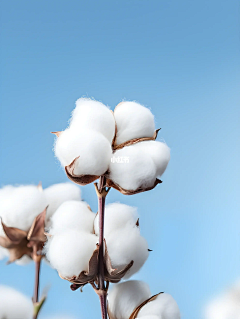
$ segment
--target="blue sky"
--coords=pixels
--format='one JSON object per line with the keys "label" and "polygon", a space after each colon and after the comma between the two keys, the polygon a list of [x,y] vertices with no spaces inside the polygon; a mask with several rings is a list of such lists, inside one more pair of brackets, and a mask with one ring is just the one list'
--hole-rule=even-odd
{"label": "blue sky", "polygon": [[[162,178],[164,182],[151,192],[128,197],[111,189],[107,202],[118,201],[138,207],[142,232],[153,250],[146,264],[134,278],[148,281],[153,294],[162,291],[170,292],[178,302],[183,319],[200,319],[202,310],[208,299],[240,276],[240,263],[239,162],[240,158],[239,141],[239,2],[234,0],[158,1],[151,0],[105,1],[25,1],[1,1],[1,42],[0,185],[36,183],[41,180],[44,187],[67,179],[52,151],[54,138],[49,132],[65,129],[76,99],[82,96],[93,97],[114,108],[122,99],[135,100],[151,108],[156,118],[156,126],[162,128],[160,135],[171,148],[171,159],[168,169]],[[100,318],[98,299],[90,287],[86,287],[83,293],[71,292],[68,283],[60,279],[55,271],[44,265],[42,273],[41,288],[50,287],[48,300],[40,317],[56,313],[68,313],[82,319]],[[11,285],[31,296],[32,292],[33,265],[21,267],[0,262],[0,282]],[[96,212],[97,203],[93,185],[82,188],[83,196]]]}

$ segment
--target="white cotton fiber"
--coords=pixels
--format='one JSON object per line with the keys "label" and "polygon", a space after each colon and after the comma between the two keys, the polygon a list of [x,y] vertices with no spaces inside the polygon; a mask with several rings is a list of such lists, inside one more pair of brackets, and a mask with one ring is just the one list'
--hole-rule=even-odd
{"label": "white cotton fiber", "polygon": [[113,154],[109,167],[110,174],[109,178],[124,189],[129,190],[135,190],[140,187],[147,188],[153,186],[157,175],[155,166],[153,161],[150,155],[142,150],[131,145],[118,150]]}
{"label": "white cotton fiber", "polygon": [[14,262],[18,265],[23,266],[24,266],[30,263],[32,260],[29,256],[25,255],[24,255],[19,259]]}
{"label": "white cotton fiber", "polygon": [[148,285],[142,281],[132,280],[129,281],[125,282],[114,285],[112,289],[111,288],[108,294],[108,308],[114,319],[128,319],[132,313],[140,304],[152,296]]}
{"label": "white cotton fiber", "polygon": [[152,137],[155,130],[154,117],[149,109],[135,102],[130,102],[126,101],[121,103],[116,107],[114,111],[114,115],[117,126],[117,133],[116,144],[118,145],[127,141],[135,138],[148,137]]}
{"label": "white cotton fiber", "polygon": [[29,185],[27,186],[18,186],[20,187],[7,186],[1,189],[0,190],[0,215],[3,221],[7,226],[12,227],[16,227],[26,231],[28,231],[35,217],[43,211],[47,207],[45,196],[43,192],[36,186]]}
{"label": "white cotton fiber", "polygon": [[141,308],[141,309],[138,314],[138,318],[142,318],[146,316],[153,315],[160,317],[158,318],[167,319],[180,319],[180,312],[178,306],[176,302],[170,294],[166,293],[160,293],[155,300],[151,301]]}
{"label": "white cotton fiber", "polygon": [[26,296],[12,288],[2,285],[0,285],[0,318],[7,319],[32,319],[33,315],[33,304],[30,298],[27,298]]}
{"label": "white cotton fiber", "polygon": [[76,107],[73,112],[70,124],[70,128],[76,130],[82,129],[80,130],[88,129],[96,131],[104,135],[111,144],[115,133],[115,120],[113,115],[109,108],[104,105],[103,103],[86,98],[81,98],[76,101]]}
{"label": "white cotton fiber", "polygon": [[[111,232],[124,227],[127,225],[135,226],[138,219],[137,207],[132,207],[124,204],[118,203],[107,204],[105,211],[104,224],[104,234],[107,235],[111,233]],[[94,222],[94,227],[96,235],[99,235],[99,215],[97,214],[95,219]]]}
{"label": "white cotton fiber", "polygon": [[[8,250],[0,246],[0,260],[1,260],[9,256],[9,254]],[[1,237],[2,235],[3,234],[0,235]]]}
{"label": "white cotton fiber", "polygon": [[148,154],[151,158],[152,159],[156,169],[156,175],[160,177],[164,172],[165,171],[170,160],[170,150],[166,143],[161,142],[157,141],[145,141],[134,144],[130,147],[132,147]]}
{"label": "white cotton fiber", "polygon": [[63,232],[65,230],[72,229],[80,231],[84,231],[89,233],[93,233],[93,226],[95,215],[95,213],[91,212],[86,202],[80,201],[66,201],[59,207],[51,219],[51,228],[48,232],[52,235]]}
{"label": "white cotton fiber", "polygon": [[58,158],[64,167],[70,164],[75,158],[80,157],[76,162],[74,173],[76,175],[102,175],[107,171],[112,153],[111,146],[107,139],[101,134],[97,132],[90,130],[83,130],[67,129],[61,133],[61,135],[56,139],[55,150],[55,154]]}
{"label": "white cotton fiber", "polygon": [[[165,319],[163,318],[158,316],[152,315],[148,315],[140,318],[145,319]],[[138,319],[139,319],[139,317],[135,318]]]}
{"label": "white cotton fiber", "polygon": [[149,254],[147,241],[140,235],[140,232],[138,227],[127,226],[123,228],[110,233],[110,234],[105,236],[107,246],[112,265],[114,269],[121,270],[133,260],[134,261],[133,265],[129,270],[124,277],[125,279],[129,278],[134,274],[139,271],[147,259]]}
{"label": "white cotton fiber", "polygon": [[64,232],[55,235],[50,238],[47,242],[45,249],[46,255],[47,253],[47,258],[54,269],[55,268],[62,276],[67,277],[77,276],[83,271],[87,271],[88,269],[89,261],[93,253],[96,248],[96,244],[98,239],[95,235],[70,229]]}
{"label": "white cotton fiber", "polygon": [[49,219],[63,202],[71,200],[75,200],[80,201],[81,199],[81,192],[80,188],[76,185],[71,183],[58,183],[60,184],[55,184],[43,190],[46,197],[48,207],[47,212],[47,216]]}

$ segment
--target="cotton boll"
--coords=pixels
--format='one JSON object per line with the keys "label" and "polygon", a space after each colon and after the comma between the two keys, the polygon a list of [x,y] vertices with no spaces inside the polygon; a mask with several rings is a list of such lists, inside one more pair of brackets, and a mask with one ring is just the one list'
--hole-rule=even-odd
{"label": "cotton boll", "polygon": [[89,233],[93,233],[93,225],[95,216],[95,213],[91,212],[86,203],[82,201],[66,201],[59,207],[51,219],[51,228],[49,231],[52,236],[56,233],[60,233],[65,230],[70,229],[74,229],[80,231],[84,231]]}
{"label": "cotton boll", "polygon": [[150,290],[148,285],[141,281],[132,280],[125,282],[114,285],[112,289],[108,292],[108,309],[112,315],[116,319],[128,319],[132,313],[141,303],[150,298],[151,294]]}
{"label": "cotton boll", "polygon": [[0,190],[0,215],[3,221],[7,226],[12,227],[16,227],[26,231],[28,231],[33,222],[34,218],[43,211],[46,207],[46,201],[44,193],[36,186],[30,185],[26,185],[28,186],[8,187],[4,188]]}
{"label": "cotton boll", "polygon": [[115,121],[114,117],[112,113],[103,103],[89,99],[85,98],[81,98],[76,101],[76,107],[72,114],[72,118],[70,124],[70,128],[75,130],[78,129],[87,129],[94,130],[104,135],[111,144],[115,133]]}
{"label": "cotton boll", "polygon": [[73,184],[69,183],[58,183],[60,184],[55,184],[45,189],[44,190],[44,194],[45,194],[48,206],[47,213],[47,218],[51,217],[61,204],[66,201],[72,200],[76,200],[80,201],[81,199],[81,191],[79,187]]}
{"label": "cotton boll", "polygon": [[146,316],[152,315],[157,316],[160,318],[167,319],[180,319],[180,312],[178,306],[176,302],[170,294],[164,293],[159,294],[156,299],[147,303],[146,305],[142,307],[138,314],[138,318],[142,318]]}
{"label": "cotton boll", "polygon": [[121,103],[116,107],[114,111],[114,115],[117,126],[117,130],[116,145],[118,145],[127,141],[135,138],[148,137],[152,137],[155,130],[154,117],[149,109],[135,102],[130,102],[126,101]]}
{"label": "cotton boll", "polygon": [[33,313],[33,304],[30,298],[27,298],[26,296],[12,288],[2,285],[0,285],[0,318],[13,319],[32,319]]}
{"label": "cotton boll", "polygon": [[48,241],[46,245],[45,250],[47,254],[47,258],[51,264],[62,276],[67,277],[77,276],[83,271],[87,271],[88,269],[89,261],[93,253],[96,248],[97,238],[95,235],[70,229],[65,231],[60,234],[53,235]]}
{"label": "cotton boll", "polygon": [[113,182],[117,184],[124,189],[129,190],[135,190],[141,187],[145,188],[152,187],[156,180],[156,169],[154,163],[149,154],[131,145],[118,150],[113,154],[109,167],[110,174],[109,177]]}
{"label": "cotton boll", "polygon": [[132,145],[132,147],[147,153],[151,156],[156,168],[156,175],[160,177],[164,172],[165,171],[170,160],[170,150],[166,143],[155,141],[143,141]]}
{"label": "cotton boll", "polygon": [[55,146],[55,154],[58,158],[63,166],[68,166],[75,158],[79,157],[75,164],[74,175],[97,175],[99,176],[103,174],[107,171],[111,156],[112,151],[111,146],[107,139],[101,134],[94,131],[88,130],[81,130],[67,129],[62,132],[60,136],[57,138]]}
{"label": "cotton boll", "polygon": [[105,236],[107,246],[112,265],[114,269],[121,270],[133,260],[134,261],[133,265],[129,270],[124,277],[125,279],[129,278],[134,274],[139,271],[147,259],[149,254],[148,245],[145,239],[140,235],[140,230],[136,227],[126,226],[126,227],[115,231]]}
{"label": "cotton boll", "polygon": [[[132,207],[124,204],[118,203],[107,204],[105,211],[105,218],[104,231],[105,235],[107,235],[111,232],[124,227],[127,225],[131,225],[133,227],[135,226],[138,219],[137,207]],[[96,235],[99,235],[99,215],[97,214],[95,219],[94,222],[94,227]]]}

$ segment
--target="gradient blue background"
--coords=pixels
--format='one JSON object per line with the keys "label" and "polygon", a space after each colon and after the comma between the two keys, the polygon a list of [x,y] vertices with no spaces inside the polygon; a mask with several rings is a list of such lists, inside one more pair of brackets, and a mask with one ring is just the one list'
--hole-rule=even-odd
{"label": "gradient blue background", "polygon": [[[204,305],[210,297],[240,276],[240,245],[239,164],[240,160],[239,141],[239,1],[209,0],[179,0],[157,1],[152,0],[106,1],[25,1],[1,1],[1,65],[0,184],[23,184],[43,182],[43,187],[68,180],[52,151],[54,138],[49,132],[65,129],[76,99],[82,96],[93,97],[114,108],[122,99],[135,100],[151,108],[156,118],[156,126],[162,128],[160,135],[170,145],[172,158],[163,179],[163,184],[152,191],[129,197],[112,190],[108,197],[107,202],[118,201],[139,207],[141,229],[153,251],[144,267],[134,278],[148,281],[153,294],[162,291],[170,292],[178,302],[183,319],[199,319]],[[55,271],[44,264],[42,274],[41,287],[50,286],[49,297],[39,318],[56,313],[69,313],[80,319],[100,318],[98,299],[90,287],[86,287],[83,293],[70,291],[68,282],[61,280]],[[34,269],[32,264],[26,267],[13,265],[5,266],[5,261],[0,263],[0,282],[16,287],[28,295],[32,294]],[[97,203],[93,185],[82,188],[83,197],[96,212]]]}

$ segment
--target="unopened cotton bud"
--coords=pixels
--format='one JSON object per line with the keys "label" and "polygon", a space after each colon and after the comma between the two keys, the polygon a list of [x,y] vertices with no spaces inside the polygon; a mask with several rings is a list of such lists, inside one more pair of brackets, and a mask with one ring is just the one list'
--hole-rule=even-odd
{"label": "unopened cotton bud", "polygon": [[88,129],[96,131],[104,135],[111,144],[115,133],[115,120],[113,115],[111,111],[103,103],[86,98],[81,98],[76,101],[76,107],[73,112],[70,124],[70,128],[75,130],[78,129]]}
{"label": "unopened cotton bud", "polygon": [[60,184],[55,184],[43,190],[46,197],[48,207],[47,212],[47,218],[51,217],[61,204],[66,201],[72,200],[76,200],[80,201],[81,199],[81,191],[79,187],[71,183],[58,183]]}
{"label": "unopened cotton bud", "polygon": [[144,152],[148,153],[151,158],[152,159],[156,169],[156,176],[160,177],[164,172],[165,171],[170,160],[170,150],[166,143],[161,142],[157,141],[142,141],[131,146]]}
{"label": "unopened cotton bud", "polygon": [[141,236],[138,227],[125,226],[127,227],[115,231],[105,236],[107,246],[109,255],[111,260],[112,266],[115,269],[121,270],[133,260],[133,266],[129,270],[124,277],[126,279],[130,277],[135,273],[139,271],[147,259],[149,254],[147,241]]}
{"label": "unopened cotton bud", "polygon": [[148,285],[141,281],[132,280],[125,282],[114,285],[112,289],[108,292],[108,309],[111,314],[111,319],[128,319],[132,313],[141,303],[150,298],[151,294],[150,290]]}
{"label": "unopened cotton bud", "polygon": [[27,298],[26,296],[12,288],[2,285],[0,285],[0,318],[7,319],[31,319],[33,316],[33,304],[30,298]]}
{"label": "unopened cotton bud", "polygon": [[61,135],[56,139],[55,150],[55,154],[58,158],[64,167],[70,165],[74,159],[78,158],[75,163],[74,174],[77,175],[95,175],[99,176],[103,174],[107,171],[109,164],[111,156],[111,146],[108,140],[101,134],[97,132],[90,130],[83,130],[67,129],[61,133]]}
{"label": "unopened cotton bud", "polygon": [[44,194],[37,186],[29,185],[27,186],[20,186],[16,187],[8,186],[0,189],[0,216],[5,224],[10,227],[14,227],[18,228],[22,230],[28,231],[33,222],[34,218],[43,211],[46,207],[46,199]]}
{"label": "unopened cotton bud", "polygon": [[114,115],[117,126],[117,131],[116,144],[118,145],[132,139],[144,137],[152,137],[155,130],[154,117],[149,109],[139,104],[140,103],[126,101],[121,103],[116,107],[114,111]]}
{"label": "unopened cotton bud", "polygon": [[80,201],[66,201],[59,207],[51,219],[51,227],[49,233],[52,235],[63,232],[64,230],[73,229],[80,231],[84,231],[89,233],[93,233],[93,227],[94,219],[96,215],[92,212],[90,210],[86,202]]}
{"label": "unopened cotton bud", "polygon": [[52,266],[54,268],[58,271],[61,276],[66,277],[78,276],[82,271],[88,271],[89,261],[96,247],[97,239],[95,235],[70,229],[58,234],[54,235],[48,239],[45,249],[47,256],[47,258]]}
{"label": "unopened cotton bud", "polygon": [[148,188],[153,186],[156,180],[157,175],[155,166],[151,156],[147,153],[131,145],[132,146],[127,146],[113,153],[110,164],[109,169],[109,177],[111,180],[122,188],[128,190],[136,190],[139,188]]}
{"label": "unopened cotton bud", "polygon": [[166,293],[161,293],[153,300],[149,302],[144,306],[141,308],[137,316],[139,318],[145,318],[145,316],[154,315],[154,316],[158,316],[159,318],[170,319],[180,319],[180,312],[177,304],[173,297],[170,294]]}
{"label": "unopened cotton bud", "polygon": [[[136,207],[132,207],[124,204],[118,203],[107,204],[105,211],[105,215],[104,220],[105,220],[104,229],[105,236],[116,230],[124,227],[127,225],[135,226],[137,222],[138,218],[137,209]],[[99,215],[97,214],[95,219],[94,222],[94,227],[96,235],[99,235]]]}

